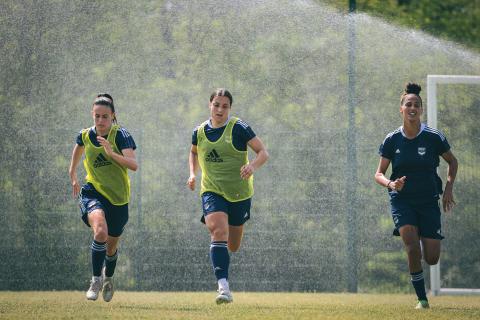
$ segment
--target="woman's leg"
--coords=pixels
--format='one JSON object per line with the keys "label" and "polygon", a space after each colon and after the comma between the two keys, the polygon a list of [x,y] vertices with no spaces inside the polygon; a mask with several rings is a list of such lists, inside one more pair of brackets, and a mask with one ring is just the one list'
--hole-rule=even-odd
{"label": "woman's leg", "polygon": [[107,248],[105,260],[105,276],[108,277],[112,277],[115,271],[117,259],[117,253],[118,243],[120,239],[120,237],[116,237],[108,236],[107,243]]}
{"label": "woman's leg", "polygon": [[419,301],[427,301],[426,293],[425,288],[424,278],[421,261],[421,255],[420,239],[418,233],[418,227],[411,225],[403,225],[399,230],[401,236],[404,243],[408,258],[408,263],[409,269],[411,276],[411,281],[413,286],[415,290]]}
{"label": "woman's leg", "polygon": [[216,212],[212,212],[205,216],[205,223],[211,235],[210,256],[215,275],[219,286],[219,295],[216,299],[217,303],[227,303],[232,301],[232,299],[228,284],[228,271],[230,259],[227,244],[229,237],[228,215],[224,212],[218,211]]}
{"label": "woman's leg", "polygon": [[96,209],[88,214],[88,221],[92,229],[93,233],[93,241],[91,246],[92,260],[92,266],[93,276],[97,277],[101,276],[101,271],[103,266],[107,248],[108,230],[104,212],[102,209]]}
{"label": "woman's leg", "polygon": [[105,262],[104,279],[102,294],[104,301],[109,302],[113,297],[114,292],[113,281],[113,276],[116,266],[118,254],[117,253],[117,247],[120,237],[116,237],[108,236],[107,243],[107,252],[105,258]]}
{"label": "woman's leg", "polygon": [[405,249],[407,254],[409,270],[411,273],[420,271],[422,269],[421,260],[421,254],[420,239],[418,235],[418,230],[416,226],[410,225],[404,225],[399,229],[400,235],[404,243]]}
{"label": "woman's leg", "polygon": [[437,239],[425,238],[422,237],[421,240],[423,248],[423,257],[427,264],[432,265],[434,265],[438,263],[440,255],[441,244],[441,240]]}
{"label": "woman's leg", "polygon": [[228,270],[230,259],[227,244],[229,234],[228,217],[226,213],[222,212],[214,212],[205,216],[205,223],[209,231],[211,236],[210,255],[215,275],[218,281],[219,280],[223,279],[228,280]]}
{"label": "woman's leg", "polygon": [[228,241],[228,231],[229,233],[228,217],[225,212],[218,211],[216,212],[212,212],[205,216],[205,223],[210,233],[211,237],[211,241]]}
{"label": "woman's leg", "polygon": [[237,252],[240,247],[243,236],[243,225],[239,226],[231,226],[230,224],[229,228],[228,243],[228,249],[232,252]]}
{"label": "woman's leg", "polygon": [[96,209],[87,214],[88,222],[93,231],[93,241],[91,247],[91,256],[93,277],[89,288],[86,294],[87,300],[96,300],[102,287],[102,281],[101,272],[106,254],[106,244],[108,236],[108,229],[103,209]]}
{"label": "woman's leg", "polygon": [[106,221],[107,223],[109,232],[107,240],[107,250],[105,260],[105,276],[109,278],[112,277],[115,271],[117,261],[118,253],[117,249],[120,238],[128,221],[129,216],[128,213],[128,204],[117,206],[107,203]]}

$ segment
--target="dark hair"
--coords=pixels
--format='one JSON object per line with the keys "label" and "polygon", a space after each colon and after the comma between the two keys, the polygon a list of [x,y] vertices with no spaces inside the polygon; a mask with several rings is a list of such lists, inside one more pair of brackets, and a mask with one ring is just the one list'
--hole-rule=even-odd
{"label": "dark hair", "polygon": [[[111,107],[109,108],[113,111],[111,112],[115,113],[115,109],[114,105],[113,98],[110,94],[106,93],[101,93],[97,95],[93,103],[95,105],[101,105]],[[113,119],[113,123],[117,123],[117,120],[115,114],[114,114]]]}
{"label": "dark hair", "polygon": [[404,100],[407,94],[415,94],[419,99],[422,106],[423,104],[422,99],[419,94],[421,90],[421,86],[415,83],[409,83],[406,83],[404,91],[401,96],[400,98],[401,100],[401,105],[403,105]]}
{"label": "dark hair", "polygon": [[233,103],[233,98],[231,94],[228,90],[223,88],[220,88],[218,89],[210,95],[210,102],[212,102],[214,98],[214,97],[219,96],[225,96],[229,98],[230,104],[231,106]]}

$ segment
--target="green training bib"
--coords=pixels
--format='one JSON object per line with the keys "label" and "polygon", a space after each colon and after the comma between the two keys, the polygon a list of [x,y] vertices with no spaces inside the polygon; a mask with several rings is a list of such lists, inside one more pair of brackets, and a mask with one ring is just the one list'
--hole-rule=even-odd
{"label": "green training bib", "polygon": [[209,141],[205,134],[204,129],[206,122],[199,127],[197,133],[197,150],[199,163],[202,170],[201,188],[200,194],[210,191],[221,195],[230,202],[238,202],[252,197],[254,193],[253,184],[253,174],[249,179],[245,180],[240,177],[240,168],[244,165],[249,163],[248,158],[248,151],[239,151],[233,146],[232,139],[232,132],[234,124],[239,120],[235,117],[231,117],[222,135],[217,141],[213,142]]}
{"label": "green training bib", "polygon": [[[87,173],[86,181],[92,184],[98,192],[102,194],[106,198],[114,205],[123,205],[129,202],[130,194],[130,182],[126,168],[118,164],[110,157],[106,154],[103,146],[98,147],[93,144],[89,136],[89,129],[82,130],[82,138],[85,148],[85,153],[84,166]],[[115,138],[120,126],[113,124],[107,138],[115,153],[121,154],[115,142]]]}

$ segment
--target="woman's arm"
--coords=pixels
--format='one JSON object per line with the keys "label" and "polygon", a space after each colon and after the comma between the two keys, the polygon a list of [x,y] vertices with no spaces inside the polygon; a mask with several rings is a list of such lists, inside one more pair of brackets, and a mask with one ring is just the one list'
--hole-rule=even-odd
{"label": "woman's arm", "polygon": [[69,169],[69,175],[71,180],[72,188],[72,194],[75,199],[78,195],[80,191],[80,186],[78,182],[77,176],[76,169],[80,161],[84,151],[84,146],[81,146],[77,144],[76,143],[72,153],[71,161]]}
{"label": "woman's arm", "polygon": [[449,211],[454,207],[455,203],[453,195],[453,186],[456,176],[458,168],[458,162],[456,158],[450,150],[441,155],[444,160],[448,163],[447,178],[445,189],[443,194],[442,201],[444,211]]}
{"label": "woman's arm", "polygon": [[122,154],[115,153],[112,148],[109,142],[104,138],[98,135],[97,139],[99,144],[103,146],[106,153],[117,163],[135,172],[139,168],[136,160],[135,151],[131,148],[121,149]]}
{"label": "woman's arm", "polygon": [[187,184],[192,191],[195,189],[196,172],[198,171],[198,161],[197,146],[192,144],[189,156],[189,165],[190,175]]}
{"label": "woman's arm", "polygon": [[385,174],[390,164],[390,160],[386,158],[382,157],[381,156],[379,163],[379,165],[375,174],[375,181],[379,184],[385,187],[392,189],[392,190],[401,191],[405,183],[406,177],[404,176],[395,180],[391,180],[385,177]]}
{"label": "woman's arm", "polygon": [[241,167],[240,172],[240,176],[244,179],[248,179],[252,175],[254,171],[261,167],[268,159],[269,155],[262,141],[257,136],[248,141],[248,145],[256,154],[255,159],[251,162]]}

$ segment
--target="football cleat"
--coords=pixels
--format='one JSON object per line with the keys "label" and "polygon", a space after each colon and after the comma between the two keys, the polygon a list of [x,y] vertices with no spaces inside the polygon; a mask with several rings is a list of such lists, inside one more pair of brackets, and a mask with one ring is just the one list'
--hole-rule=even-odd
{"label": "football cleat", "polygon": [[415,308],[416,309],[427,309],[429,308],[429,304],[427,300],[419,300]]}
{"label": "football cleat", "polygon": [[102,292],[102,296],[104,301],[107,302],[111,301],[112,298],[114,293],[113,282],[113,277],[105,277],[104,280]]}
{"label": "football cleat", "polygon": [[99,293],[102,288],[102,277],[97,277],[93,276],[91,281],[90,286],[86,294],[87,299],[89,300],[93,300],[93,301],[97,300]]}
{"label": "football cleat", "polygon": [[230,291],[228,290],[223,289],[219,289],[218,291],[219,295],[216,298],[216,303],[219,304],[224,304],[233,302],[233,297]]}
{"label": "football cleat", "polygon": [[104,301],[107,302],[111,301],[113,297],[114,292],[113,283],[113,277],[108,277],[105,275],[106,269],[105,265],[102,269],[103,286],[102,291],[102,296]]}

